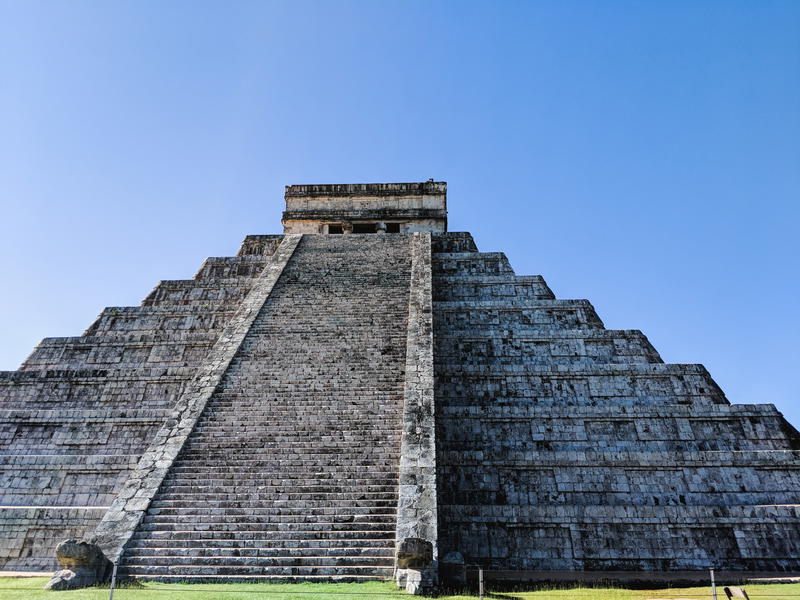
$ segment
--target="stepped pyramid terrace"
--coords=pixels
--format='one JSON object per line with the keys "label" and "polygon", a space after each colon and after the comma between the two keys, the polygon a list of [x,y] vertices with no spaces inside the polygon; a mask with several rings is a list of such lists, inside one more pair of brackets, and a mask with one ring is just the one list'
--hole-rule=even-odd
{"label": "stepped pyramid terrace", "polygon": [[479,252],[469,233],[447,231],[446,183],[431,181],[419,183],[287,186],[282,235],[247,235],[236,256],[207,258],[192,279],[161,281],[137,307],[107,307],[80,337],[45,338],[17,371],[0,373],[0,567],[6,571],[64,569],[50,582],[54,588],[76,587],[107,578],[116,562],[118,577],[167,580],[358,580],[394,577],[410,593],[464,581],[466,564],[526,580],[589,573],[640,572],[653,579],[680,573],[705,577],[708,568],[747,574],[800,572],[800,435],[771,404],[730,404],[702,364],[666,364],[640,330],[607,330],[589,300],[556,298],[541,275],[517,276],[502,252]]}

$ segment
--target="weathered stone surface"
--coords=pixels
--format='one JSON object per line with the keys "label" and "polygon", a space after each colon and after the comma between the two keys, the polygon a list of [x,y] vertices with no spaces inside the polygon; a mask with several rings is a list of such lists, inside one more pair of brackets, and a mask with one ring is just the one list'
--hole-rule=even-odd
{"label": "weathered stone surface", "polygon": [[397,545],[396,564],[400,569],[415,569],[419,570],[431,567],[434,559],[433,545],[430,541],[419,538],[406,538],[399,541]]}
{"label": "weathered stone surface", "polygon": [[412,267],[412,235],[304,236],[194,426],[125,551],[119,568],[122,575],[141,577],[176,576],[195,579],[212,576],[365,578],[388,577],[392,575],[409,309],[409,289]]}
{"label": "weathered stone surface", "polygon": [[117,497],[94,531],[87,536],[90,542],[98,545],[114,563],[122,556],[123,549],[139,524],[163,480],[220,382],[300,241],[301,235],[285,236],[246,297],[206,358],[206,362],[189,384],[162,428],[157,433],[134,471],[125,482]]}
{"label": "weathered stone surface", "polygon": [[441,581],[444,586],[455,588],[460,588],[467,585],[467,581],[466,564],[463,555],[459,552],[454,551],[448,553],[441,559],[440,568]]}
{"label": "weathered stone surface", "polygon": [[[340,233],[375,233],[379,231],[401,233],[443,231],[447,230],[446,183],[430,181],[419,183],[361,184],[329,185],[287,185],[285,194],[286,210],[281,217],[285,233],[322,234],[335,232]],[[362,231],[359,226],[371,226]]]}
{"label": "weathered stone surface", "polygon": [[[402,443],[400,461],[400,484],[398,501],[396,538],[398,542],[396,563],[398,584],[411,593],[422,593],[436,586],[438,569],[437,556],[437,527],[435,416],[433,357],[432,293],[431,270],[431,234],[417,233],[412,236],[412,263],[408,325]],[[421,572],[410,574],[407,570],[416,570]]]}
{"label": "weathered stone surface", "polygon": [[[333,235],[247,236],[236,256],[207,258],[194,279],[161,281],[139,307],[106,308],[83,336],[44,339],[17,372],[0,374],[0,566],[7,569],[54,569],[53,547],[64,538],[95,540],[126,576],[161,578],[239,577],[364,579],[396,575],[398,585],[413,594],[431,590],[440,576],[449,585],[461,586],[466,564],[507,571],[537,572],[703,570],[800,571],[800,436],[771,405],[730,405],[703,365],[666,364],[641,331],[607,329],[589,301],[557,299],[541,276],[517,276],[502,252],[479,252],[469,233],[445,233],[445,184],[420,183],[288,188],[285,229]],[[64,568],[54,586],[84,585],[92,577]]]}
{"label": "weathered stone surface", "polygon": [[771,405],[731,405],[702,365],[666,365],[640,331],[607,331],[589,302],[556,300],[541,278],[516,276],[502,253],[479,253],[463,234],[434,235],[433,276],[439,527],[440,552],[460,551],[468,562],[485,568],[531,572],[597,570],[701,570],[711,567],[738,570],[800,570],[800,527],[797,518],[800,495],[800,466],[796,432]]}
{"label": "weathered stone surface", "polygon": [[246,239],[239,257],[209,259],[194,280],[161,282],[139,307],[106,308],[82,337],[45,338],[17,372],[0,373],[0,568],[41,571],[58,567],[52,550],[64,538],[80,538],[97,525],[162,425],[172,416],[176,402],[203,362],[283,236],[256,236]]}
{"label": "weathered stone surface", "polygon": [[113,566],[98,546],[74,539],[70,539],[59,543],[55,551],[57,560],[63,568],[55,573],[50,581],[46,584],[45,589],[60,590],[75,589],[92,585],[110,577]]}

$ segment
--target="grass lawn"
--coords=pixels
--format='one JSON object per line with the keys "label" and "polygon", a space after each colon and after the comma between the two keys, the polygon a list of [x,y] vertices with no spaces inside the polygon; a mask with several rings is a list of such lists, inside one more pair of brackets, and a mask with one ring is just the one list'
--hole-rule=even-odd
{"label": "grass lawn", "polygon": [[[114,600],[249,600],[253,599],[298,600],[377,600],[402,597],[411,598],[396,590],[393,584],[380,582],[329,584],[303,583],[297,584],[168,584],[149,582],[144,584],[117,588],[114,594]],[[546,589],[526,591],[488,591],[486,599],[503,600],[638,600],[662,599],[666,600],[711,598],[710,586],[663,590],[640,590],[597,588]],[[0,600],[107,600],[108,588],[92,588],[67,592],[47,592],[42,589],[48,578],[0,578]],[[800,584],[775,584],[771,585],[749,585],[745,587],[752,600],[800,600]],[[440,596],[438,600],[473,600],[477,594]],[[726,600],[721,586],[718,590],[719,600]]]}

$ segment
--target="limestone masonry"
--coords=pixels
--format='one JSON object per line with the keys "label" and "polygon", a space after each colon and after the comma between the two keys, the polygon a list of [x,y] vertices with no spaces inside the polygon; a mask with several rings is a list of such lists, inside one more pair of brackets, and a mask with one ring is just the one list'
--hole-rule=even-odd
{"label": "limestone masonry", "polygon": [[702,365],[665,364],[641,332],[606,330],[589,301],[556,299],[541,276],[516,276],[502,252],[479,252],[469,233],[447,233],[446,183],[430,181],[421,183],[286,186],[283,235],[248,235],[235,257],[208,258],[193,279],[161,281],[138,307],[106,308],[81,337],[45,338],[17,371],[0,374],[0,569],[42,571],[63,567],[52,587],[73,587],[108,577],[112,561],[122,577],[199,580],[222,578],[323,579],[391,578],[411,593],[463,580],[465,564],[524,578],[590,571],[800,571],[800,435],[771,404],[731,405]]}

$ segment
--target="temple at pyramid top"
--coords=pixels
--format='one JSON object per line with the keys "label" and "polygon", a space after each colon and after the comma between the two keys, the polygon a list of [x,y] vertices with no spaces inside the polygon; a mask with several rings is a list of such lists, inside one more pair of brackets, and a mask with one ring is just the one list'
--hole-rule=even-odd
{"label": "temple at pyramid top", "polygon": [[447,232],[446,192],[448,184],[431,179],[425,182],[312,185],[290,185],[285,188],[286,209],[281,217],[285,234],[400,233],[423,232]]}

